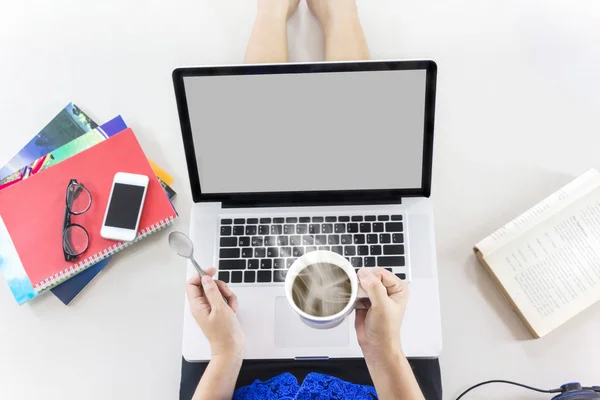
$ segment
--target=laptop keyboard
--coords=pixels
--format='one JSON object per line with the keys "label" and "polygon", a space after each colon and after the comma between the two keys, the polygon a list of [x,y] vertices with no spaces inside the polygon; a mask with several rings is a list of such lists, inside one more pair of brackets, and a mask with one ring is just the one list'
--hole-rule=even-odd
{"label": "laptop keyboard", "polygon": [[231,284],[283,283],[288,269],[298,257],[312,251],[329,250],[344,256],[355,268],[379,266],[393,272],[401,279],[406,280],[408,273],[406,262],[405,229],[403,215],[397,214],[378,215],[354,215],[236,218],[221,218],[220,223],[220,232],[218,254],[218,279]]}

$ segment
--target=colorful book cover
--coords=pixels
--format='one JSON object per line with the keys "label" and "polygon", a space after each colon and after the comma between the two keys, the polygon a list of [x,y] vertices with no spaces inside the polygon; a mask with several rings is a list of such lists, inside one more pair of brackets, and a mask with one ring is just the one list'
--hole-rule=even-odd
{"label": "colorful book cover", "polygon": [[[95,145],[126,129],[127,126],[121,116],[117,117],[97,128],[73,140],[36,160],[30,164],[18,171],[18,175],[13,182],[5,179],[3,184],[0,183],[0,190],[10,186],[28,178],[43,170],[59,163],[70,157]],[[171,200],[176,196],[176,192],[168,185],[173,182],[174,178],[161,168],[150,160],[148,160],[154,172],[157,176],[167,194]]]}
{"label": "colorful book cover", "polygon": [[[126,129],[127,126],[122,118],[118,116],[105,124],[73,140],[50,153],[39,158],[23,169],[23,176],[19,175],[18,182],[38,172],[70,157]],[[35,294],[27,277],[20,276],[18,264],[15,264],[15,254],[11,251],[6,238],[7,233],[5,228],[0,223],[0,241],[7,246],[0,245],[0,269],[5,276],[19,304],[33,298]],[[64,293],[69,293],[73,298],[87,286],[106,265],[110,259],[108,259],[97,268],[86,270],[84,275],[76,280],[69,280],[63,283],[59,298],[62,301],[70,296]],[[0,185],[0,190],[10,185]]]}
{"label": "colorful book cover", "polygon": [[70,103],[56,116],[16,155],[8,162],[8,164],[0,169],[0,185],[2,185],[7,177],[11,177],[11,182],[16,174],[20,175],[19,170],[27,166],[56,149],[92,130],[99,126],[74,104]]}
{"label": "colorful book cover", "polygon": [[[119,116],[89,132],[82,135],[36,160],[13,175],[16,178],[12,182],[5,178],[5,183],[0,185],[0,190],[27,178],[66,159],[79,153],[126,129],[127,126],[121,116]],[[55,295],[67,306],[79,293],[85,289],[88,285],[104,268],[109,263],[110,257],[97,265],[84,271],[75,277],[65,282],[52,290]],[[157,175],[163,188],[171,200],[176,196],[176,192],[168,185],[165,184],[160,178],[164,177],[172,182],[172,177],[167,173],[155,164],[151,162],[153,169]]]}
{"label": "colorful book cover", "polygon": [[[42,169],[48,168],[97,144],[127,128],[125,123],[120,116],[105,124],[101,127],[86,134],[57,149],[45,157]],[[53,294],[62,301],[65,305],[69,305],[97,276],[108,264],[111,258],[108,258],[87,269],[58,286],[52,289]],[[163,188],[171,200],[175,197],[176,193],[160,179],[159,180]],[[150,162],[154,172],[158,170],[161,175],[168,174],[154,163]]]}
{"label": "colorful book cover", "polygon": [[[126,129],[127,126],[121,116],[117,117],[98,128],[68,143],[52,152],[44,158],[45,164],[43,168],[48,168],[98,143]],[[52,289],[53,294],[66,305],[69,305],[96,277],[108,264],[111,258],[107,258],[70,279],[66,281],[62,284]]]}
{"label": "colorful book cover", "polygon": [[[65,281],[91,266],[170,224],[177,216],[176,212],[157,179],[131,129],[127,129],[109,140],[104,141],[15,186],[0,192],[0,237],[2,260],[0,268],[7,278],[10,288],[18,302],[22,303]],[[99,233],[114,174],[124,170],[149,176],[150,180],[137,238],[134,242],[115,242],[100,237]],[[55,229],[63,223],[63,214],[54,211],[64,206],[64,184],[75,173],[94,197],[94,202],[88,212],[78,215],[78,223],[85,226],[90,236],[90,245],[85,255],[76,262],[65,261],[61,246],[61,232]],[[43,201],[38,197],[43,192]],[[112,160],[106,164],[107,157]],[[36,226],[31,226],[28,221]]]}
{"label": "colorful book cover", "polygon": [[[105,124],[101,127],[82,136],[57,149],[45,157],[43,169],[48,168],[97,144],[127,128],[125,123],[120,116]],[[51,289],[54,295],[66,305],[68,305],[87,287],[108,264],[111,258],[107,258],[70,279],[55,288]],[[171,188],[159,179],[160,182],[170,199],[174,198],[176,194]],[[167,173],[151,162],[152,167],[156,174],[157,168],[162,173]]]}
{"label": "colorful book cover", "polygon": [[119,116],[99,127],[78,137],[46,154],[27,165],[9,177],[5,178],[0,185],[0,190],[4,189],[25,179],[26,179],[42,170],[47,168],[98,143],[119,132],[127,128],[127,126],[121,117]]}

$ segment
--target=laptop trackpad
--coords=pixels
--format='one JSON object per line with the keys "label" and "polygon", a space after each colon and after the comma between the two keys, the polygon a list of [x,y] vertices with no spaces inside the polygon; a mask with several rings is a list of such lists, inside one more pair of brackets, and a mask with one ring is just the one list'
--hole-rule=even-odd
{"label": "laptop trackpad", "polygon": [[287,348],[306,347],[341,347],[348,346],[349,342],[349,336],[348,319],[344,320],[340,325],[334,328],[321,330],[316,329],[306,326],[294,312],[289,305],[286,297],[277,297],[275,300],[275,346]]}

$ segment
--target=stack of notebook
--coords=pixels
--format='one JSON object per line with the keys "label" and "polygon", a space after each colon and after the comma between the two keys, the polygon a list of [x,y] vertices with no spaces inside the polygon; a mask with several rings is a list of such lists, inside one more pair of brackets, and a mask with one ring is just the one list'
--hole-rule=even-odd
{"label": "stack of notebook", "polygon": [[[0,169],[0,268],[17,302],[21,304],[50,290],[65,304],[69,304],[110,262],[113,254],[170,224],[178,216],[170,200],[176,195],[169,185],[174,181],[166,172],[147,159],[132,130],[128,128],[120,116],[99,127],[74,104],[69,104],[6,165]],[[147,175],[150,179],[137,237],[133,242],[118,242],[104,239],[99,234],[113,179],[116,172],[126,172]],[[75,262],[65,261],[62,249],[62,227],[66,187],[71,178],[83,183],[92,195],[92,205],[87,213],[77,216],[77,222],[86,228],[90,236],[89,249]]]}

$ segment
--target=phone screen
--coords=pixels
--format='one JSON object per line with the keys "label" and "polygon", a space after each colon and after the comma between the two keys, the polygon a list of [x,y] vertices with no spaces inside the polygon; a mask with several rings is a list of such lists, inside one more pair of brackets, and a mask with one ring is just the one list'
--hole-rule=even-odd
{"label": "phone screen", "polygon": [[115,183],[107,214],[105,225],[107,226],[131,230],[136,229],[137,220],[142,203],[145,187],[120,183]]}

